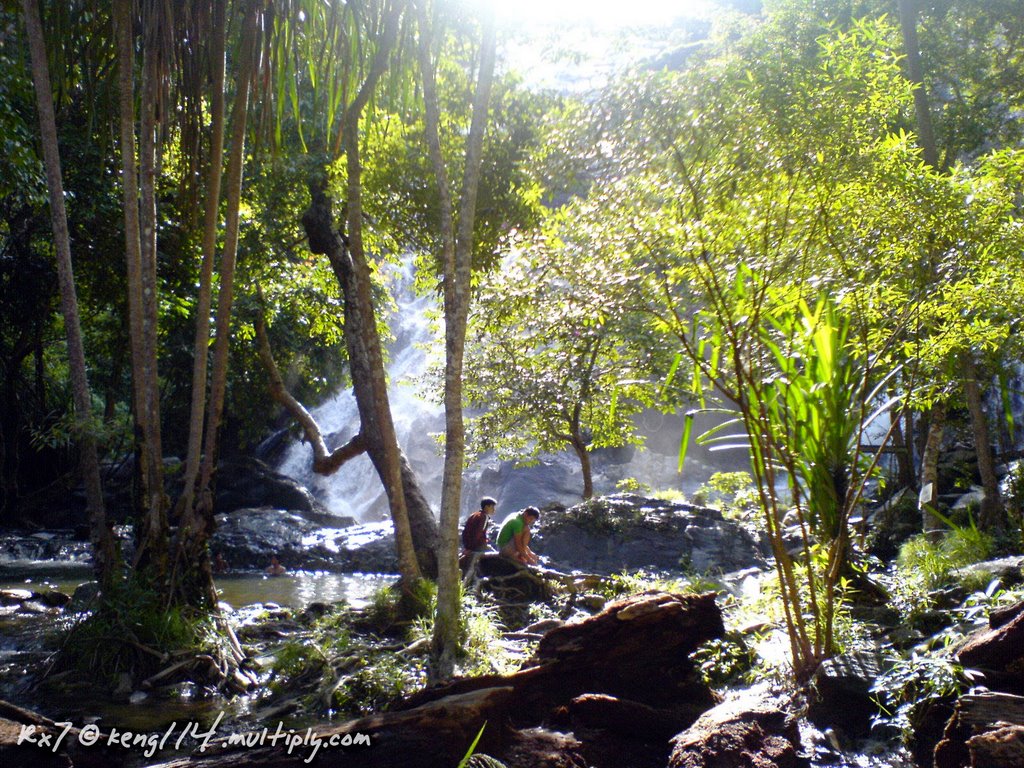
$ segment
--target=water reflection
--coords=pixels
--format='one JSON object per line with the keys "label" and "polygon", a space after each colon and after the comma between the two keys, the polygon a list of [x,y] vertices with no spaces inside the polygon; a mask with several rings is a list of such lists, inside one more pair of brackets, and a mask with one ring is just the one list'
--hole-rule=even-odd
{"label": "water reflection", "polygon": [[314,602],[333,603],[343,601],[354,607],[361,607],[367,604],[372,594],[382,587],[394,582],[398,576],[383,574],[345,574],[321,572],[297,572],[275,577],[251,573],[227,574],[216,576],[216,584],[221,600],[236,608],[251,604],[271,602],[301,610]]}

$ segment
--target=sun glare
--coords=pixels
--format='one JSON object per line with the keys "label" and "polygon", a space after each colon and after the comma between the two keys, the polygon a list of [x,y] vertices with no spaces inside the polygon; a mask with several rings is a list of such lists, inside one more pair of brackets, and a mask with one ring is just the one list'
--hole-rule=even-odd
{"label": "sun glare", "polygon": [[668,23],[681,16],[693,17],[710,13],[711,0],[494,0],[494,8],[499,19],[505,22],[527,26],[541,26],[579,24],[589,24],[606,27]]}

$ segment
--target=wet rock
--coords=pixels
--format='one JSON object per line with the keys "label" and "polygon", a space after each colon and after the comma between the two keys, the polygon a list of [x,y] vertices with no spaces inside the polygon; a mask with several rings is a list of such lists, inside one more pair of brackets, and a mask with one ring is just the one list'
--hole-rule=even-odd
{"label": "wet rock", "polygon": [[19,605],[24,602],[32,599],[35,594],[31,590],[12,588],[0,589],[0,605],[8,606]]}
{"label": "wet rock", "polygon": [[90,581],[79,585],[75,590],[65,609],[69,612],[78,613],[90,610],[92,606],[99,594],[100,590],[98,582],[94,581]]}
{"label": "wet rock", "polygon": [[1018,690],[1024,687],[1024,603],[1018,603],[1014,608],[1016,612],[997,614],[998,626],[992,626],[990,617],[990,627],[976,632],[969,637],[957,653],[957,660],[966,667],[983,671],[990,687],[1002,690]]}
{"label": "wet rock", "polygon": [[343,527],[344,523],[337,522],[325,507],[313,497],[309,490],[294,480],[273,470],[261,461],[250,458],[223,462],[218,465],[216,482],[215,513],[226,513],[245,508],[267,507],[288,510],[307,519],[322,523],[333,518],[335,527]]}
{"label": "wet rock", "polygon": [[813,678],[814,691],[808,706],[807,717],[814,724],[825,729],[831,728],[853,739],[866,737],[870,732],[872,719],[879,711],[871,693],[875,680],[889,667],[889,659],[877,652],[860,651],[835,657],[822,663]]}
{"label": "wet rock", "polygon": [[1010,556],[1002,558],[975,563],[956,570],[953,575],[959,579],[972,576],[976,574],[986,574],[999,581],[1003,588],[1011,587],[1024,583],[1024,556]]}
{"label": "wet rock", "polygon": [[1023,764],[1019,759],[1024,753],[1021,737],[1024,733],[1024,697],[1001,693],[985,693],[964,695],[957,701],[942,738],[934,750],[934,767],[939,768],[1018,768]]}
{"label": "wet rock", "polygon": [[789,701],[772,693],[766,687],[758,687],[744,692],[706,712],[685,731],[674,738],[669,768],[717,768],[722,765],[731,768],[809,768],[810,762],[799,753],[800,736],[796,719],[791,716]]}
{"label": "wet rock", "polygon": [[340,528],[324,528],[291,511],[268,508],[240,509],[217,517],[217,529],[211,542],[211,549],[222,554],[234,569],[264,569],[275,555],[288,570],[322,570],[338,572],[370,572],[393,573],[398,570],[391,527],[388,523]]}
{"label": "wet rock", "polygon": [[607,574],[643,568],[659,570],[691,570],[699,573],[740,571],[747,568],[764,566],[766,549],[736,522],[725,519],[719,511],[676,502],[659,500],[631,494],[616,494],[580,504],[568,509],[545,510],[538,524],[530,547],[562,566]]}

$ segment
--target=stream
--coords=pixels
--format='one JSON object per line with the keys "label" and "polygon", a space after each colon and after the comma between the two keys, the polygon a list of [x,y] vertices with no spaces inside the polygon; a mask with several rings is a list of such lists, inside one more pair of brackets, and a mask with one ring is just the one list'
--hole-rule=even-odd
{"label": "stream", "polygon": [[[115,728],[136,733],[164,733],[175,723],[179,734],[185,723],[197,723],[203,731],[215,725],[218,736],[250,728],[262,703],[257,696],[241,696],[229,701],[194,697],[187,689],[172,699],[134,694],[130,700],[113,701],[108,697],[83,695],[59,696],[31,688],[30,681],[57,646],[60,632],[71,620],[62,613],[19,613],[14,607],[0,607],[0,697],[60,721],[71,721],[77,728],[93,722],[103,729]],[[271,608],[276,605],[300,610],[315,602],[332,604],[343,600],[353,607],[364,607],[378,589],[393,582],[396,577],[384,574],[345,574],[318,572],[296,572],[273,578],[258,572],[230,572],[215,579],[222,601],[232,607],[235,618],[256,613],[261,606]],[[0,589],[25,589],[43,593],[54,590],[73,595],[77,586],[92,579],[91,567],[81,562],[10,560],[0,563]],[[130,759],[138,766],[156,761],[135,750]],[[284,720],[284,727],[302,728],[311,723]]]}

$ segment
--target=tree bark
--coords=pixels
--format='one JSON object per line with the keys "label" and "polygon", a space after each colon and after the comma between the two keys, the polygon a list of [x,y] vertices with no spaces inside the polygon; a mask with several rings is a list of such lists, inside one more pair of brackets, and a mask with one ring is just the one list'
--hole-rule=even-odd
{"label": "tree bark", "polygon": [[462,382],[466,329],[470,300],[473,237],[484,137],[486,132],[495,59],[496,35],[493,19],[489,14],[485,21],[478,80],[473,99],[471,125],[466,145],[457,234],[447,172],[440,141],[440,112],[431,43],[431,28],[426,0],[419,0],[419,60],[424,89],[425,109],[425,131],[440,201],[445,329],[445,353],[444,407],[446,428],[438,561],[438,592],[433,638],[431,674],[434,679],[449,679],[454,673],[455,657],[459,647],[459,608],[461,576],[458,565],[462,478],[465,461],[465,430],[463,416]]}
{"label": "tree bark", "polygon": [[[399,448],[390,409],[383,358],[372,299],[370,271],[362,252],[362,240],[351,235],[346,240],[334,227],[332,202],[326,190],[326,179],[322,177],[309,183],[313,202],[302,219],[312,252],[327,256],[342,290],[345,321],[344,331],[354,394],[360,419],[360,431],[366,442],[366,450],[385,489],[394,526],[400,573],[407,584],[420,577],[421,572],[436,573],[435,546],[437,531],[430,508],[415,507],[412,502],[413,494],[406,494],[406,481],[415,479],[412,473],[403,473]],[[347,151],[356,155],[349,159],[349,230],[360,227],[362,222],[354,223],[351,212],[353,195],[358,198],[359,172],[358,149],[350,146]],[[413,527],[411,518],[417,518],[417,525]],[[421,533],[414,538],[414,527]]]}
{"label": "tree bark", "polygon": [[979,472],[984,492],[984,497],[981,508],[980,523],[984,530],[1000,529],[1004,527],[1006,522],[999,490],[999,484],[995,469],[995,459],[987,419],[982,400],[982,391],[978,381],[978,372],[974,355],[968,350],[961,357],[965,396],[970,414],[978,461]]}
{"label": "tree bark", "polygon": [[274,360],[264,318],[261,313],[256,319],[255,326],[258,354],[268,374],[270,391],[273,399],[285,408],[300,425],[306,438],[313,450],[313,471],[318,474],[328,476],[333,474],[349,460],[366,452],[366,441],[361,433],[358,433],[345,444],[332,451],[328,449],[321,430],[312,415],[288,390]]}
{"label": "tree bark", "polygon": [[210,98],[211,132],[204,216],[204,227],[198,297],[197,302],[189,434],[182,494],[177,503],[176,516],[184,516],[192,508],[195,496],[195,487],[200,468],[207,385],[213,274],[219,217],[225,126],[225,100],[226,2],[216,2],[213,9],[212,20],[211,74],[212,78]]}
{"label": "tree bark", "polygon": [[[926,443],[922,452],[921,467],[921,489],[922,499],[918,502],[922,515],[922,530],[927,534],[933,535],[942,528],[941,521],[931,513],[937,502],[938,486],[937,467],[946,420],[946,404],[941,402],[935,404],[931,409]],[[929,498],[922,498],[929,493]]]}
{"label": "tree bark", "polygon": [[[137,471],[141,489],[140,509],[142,513],[141,530],[135,561],[137,565],[153,562],[159,579],[162,566],[166,530],[161,530],[160,520],[164,503],[162,460],[158,428],[153,423],[153,406],[159,394],[151,390],[155,385],[155,365],[148,360],[148,355],[156,353],[155,344],[147,344],[147,333],[156,333],[146,316],[146,306],[142,226],[140,214],[140,182],[136,162],[134,86],[134,21],[132,0],[118,0],[114,6],[114,20],[118,50],[120,118],[120,136],[125,225],[130,347],[132,364],[133,408],[135,416]],[[151,71],[145,81],[143,102],[152,97],[156,85]],[[155,236],[155,224],[150,220],[150,235]],[[147,69],[153,64],[151,57]]]}
{"label": "tree bark", "polygon": [[920,57],[920,49],[917,32],[917,0],[897,0],[905,51],[905,62],[908,79],[912,82],[919,144],[922,148],[924,161],[935,170],[939,167],[935,138],[924,81]]}
{"label": "tree bark", "polygon": [[592,498],[594,493],[591,461],[589,453],[582,436],[576,436],[572,442],[573,448],[580,462],[581,469],[583,480],[583,486],[582,499],[587,500]]}
{"label": "tree bark", "polygon": [[47,178],[62,311],[65,327],[74,406],[81,429],[78,435],[80,469],[85,489],[95,568],[99,583],[108,585],[113,575],[115,552],[112,530],[107,525],[96,442],[91,426],[92,400],[88,379],[70,246],[56,126],[44,38],[37,0],[23,0]]}
{"label": "tree bark", "polygon": [[[220,427],[226,388],[236,258],[239,227],[239,213],[244,161],[244,145],[250,86],[254,69],[257,32],[257,5],[255,0],[246,3],[239,49],[239,71],[231,118],[232,124],[231,149],[227,170],[227,200],[225,241],[219,269],[220,280],[210,393],[206,411],[204,449],[195,503],[180,507],[183,515],[178,538],[173,581],[177,599],[191,605],[206,603],[214,611],[218,603],[209,552],[207,545],[215,526],[211,488],[216,463],[218,431]],[[200,341],[197,334],[197,349],[209,341]],[[194,412],[193,422],[201,418]]]}

